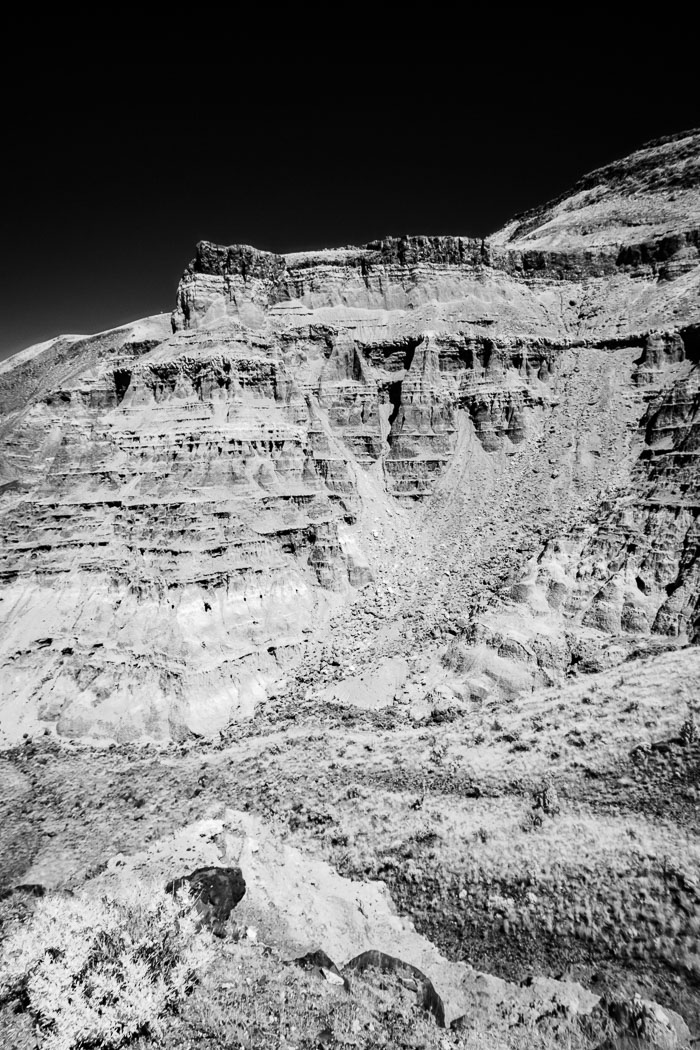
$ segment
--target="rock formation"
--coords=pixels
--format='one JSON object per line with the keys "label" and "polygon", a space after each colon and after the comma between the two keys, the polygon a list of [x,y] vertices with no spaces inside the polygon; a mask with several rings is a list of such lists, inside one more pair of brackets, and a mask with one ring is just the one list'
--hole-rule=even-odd
{"label": "rock formation", "polygon": [[280,842],[260,820],[233,810],[225,810],[221,816],[182,828],[174,837],[160,840],[156,846],[128,857],[120,855],[110,861],[105,872],[86,884],[87,894],[120,897],[135,879],[146,886],[170,875],[182,854],[193,854],[211,870],[221,862],[220,852],[242,872],[247,890],[234,911],[238,924],[248,935],[278,949],[285,957],[307,964],[320,958],[338,964],[332,968],[350,978],[370,967],[413,979],[420,1002],[442,1028],[459,1018],[470,1022],[482,1015],[495,1024],[532,1022],[550,1012],[585,1017],[598,1005],[600,997],[575,983],[541,978],[522,987],[481,972],[466,964],[448,961],[428,940],[418,934],[409,920],[398,916],[382,882],[354,882],[338,875],[329,865]]}
{"label": "rock formation", "polygon": [[131,739],[213,735],[265,697],[362,588],[395,588],[420,615],[406,645],[426,644],[444,607],[462,616],[459,633],[473,688],[517,689],[530,680],[551,682],[575,666],[598,666],[644,648],[700,639],[698,489],[700,302],[700,132],[658,141],[584,178],[565,197],[515,220],[485,241],[456,236],[387,238],[363,246],[284,255],[202,241],[179,284],[175,311],[92,337],[60,337],[0,365],[1,678],[3,740],[45,723],[67,736]]}

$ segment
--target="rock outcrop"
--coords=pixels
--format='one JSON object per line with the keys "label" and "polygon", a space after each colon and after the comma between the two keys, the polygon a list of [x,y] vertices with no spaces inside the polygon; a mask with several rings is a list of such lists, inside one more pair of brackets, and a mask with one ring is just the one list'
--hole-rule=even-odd
{"label": "rock outcrop", "polygon": [[179,876],[169,881],[165,887],[166,893],[175,894],[184,887],[188,889],[193,899],[202,924],[210,927],[217,936],[224,936],[226,923],[232,911],[245,895],[247,885],[239,868],[217,867],[200,868],[185,876]]}
{"label": "rock outcrop", "polygon": [[[693,132],[651,145],[581,180],[570,195],[522,217],[485,241],[461,237],[390,237],[364,246],[284,255],[202,241],[181,280],[175,312],[93,337],[63,336],[0,365],[0,534],[2,713],[6,739],[48,722],[64,735],[124,739],[212,734],[251,710],[354,594],[382,576],[383,544],[403,545],[400,571],[418,580],[424,611],[449,600],[464,610],[471,642],[547,681],[567,670],[587,646],[619,652],[651,638],[698,640],[698,358],[700,343],[700,133]],[[455,549],[446,580],[420,576],[421,555],[442,530]],[[500,590],[496,612],[483,604],[497,564],[504,568],[510,595]]]}
{"label": "rock outcrop", "polygon": [[551,1012],[573,1018],[587,1018],[601,998],[575,983],[541,978],[522,986],[479,971],[462,962],[448,961],[429,940],[417,933],[411,921],[398,915],[383,882],[356,882],[340,876],[330,865],[285,843],[257,817],[226,808],[220,817],[197,822],[131,856],[118,855],[111,859],[104,872],[86,884],[87,893],[118,897],[137,881],[145,886],[170,878],[185,855],[205,868],[232,865],[242,873],[247,891],[236,907],[235,919],[248,936],[274,948],[284,957],[306,965],[321,965],[326,970],[350,977],[371,967],[412,980],[420,1003],[433,1014],[438,1024],[447,1026],[461,1017],[465,1026],[487,1018],[496,1026],[533,1022]]}

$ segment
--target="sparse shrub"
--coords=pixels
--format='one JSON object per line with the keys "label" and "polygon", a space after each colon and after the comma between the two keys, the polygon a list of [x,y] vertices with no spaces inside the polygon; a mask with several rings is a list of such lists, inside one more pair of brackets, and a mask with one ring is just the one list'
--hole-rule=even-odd
{"label": "sparse shrub", "polygon": [[474,663],[474,656],[464,644],[456,640],[452,640],[449,644],[447,648],[441,657],[441,661],[444,667],[452,671],[457,674],[463,674],[468,672],[472,667]]}
{"label": "sparse shrub", "polygon": [[433,706],[429,717],[432,724],[440,725],[453,722],[459,717],[459,712],[454,708],[442,706]]}
{"label": "sparse shrub", "polygon": [[431,739],[431,749],[429,759],[432,764],[440,766],[444,764],[447,754],[448,748],[446,742],[433,735]]}
{"label": "sparse shrub", "polygon": [[692,712],[681,726],[680,736],[682,741],[685,746],[692,746],[697,740],[697,729]]}
{"label": "sparse shrub", "polygon": [[539,828],[543,825],[545,815],[554,816],[560,812],[560,806],[557,792],[550,778],[546,775],[540,786],[532,792],[533,805],[526,815],[521,826],[524,831],[529,831]]}
{"label": "sparse shrub", "polygon": [[515,915],[515,903],[512,898],[496,892],[489,895],[487,902],[489,911],[494,915],[500,915],[507,919],[512,919]]}
{"label": "sparse shrub", "polygon": [[526,814],[521,826],[523,831],[528,832],[542,827],[543,823],[543,817],[541,811],[536,809],[531,809]]}
{"label": "sparse shrub", "polygon": [[560,806],[557,792],[550,778],[546,776],[542,782],[541,786],[533,792],[533,808],[535,811],[539,810],[548,815],[556,815],[560,810]]}
{"label": "sparse shrub", "polygon": [[162,1031],[162,1019],[188,994],[212,958],[211,934],[199,928],[193,901],[186,888],[171,896],[160,890],[137,886],[128,900],[51,895],[41,899],[30,921],[16,929],[6,940],[0,960],[0,1001],[19,997],[44,1033],[43,1050],[71,1050],[82,1046],[118,1047],[138,1034],[157,1035]]}
{"label": "sparse shrub", "polygon": [[635,765],[645,765],[648,763],[651,753],[651,748],[649,744],[644,741],[633,748],[630,754],[631,759]]}

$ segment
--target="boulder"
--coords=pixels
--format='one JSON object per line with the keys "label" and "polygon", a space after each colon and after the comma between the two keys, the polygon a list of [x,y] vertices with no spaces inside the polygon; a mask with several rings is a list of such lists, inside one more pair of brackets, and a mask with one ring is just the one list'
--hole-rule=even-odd
{"label": "boulder", "polygon": [[347,978],[342,975],[333,960],[322,950],[317,949],[309,952],[293,961],[302,968],[315,972],[318,976],[330,983],[342,984],[347,991],[351,987]]}
{"label": "boulder", "polygon": [[187,885],[194,898],[203,924],[209,926],[217,936],[224,936],[224,927],[233,909],[246,893],[246,882],[239,867],[206,867],[197,869],[189,875],[173,879],[165,887],[167,893],[176,893],[182,886]]}
{"label": "boulder", "polygon": [[445,1009],[443,1001],[436,991],[430,979],[416,967],[397,958],[378,950],[368,950],[350,960],[346,965],[345,969],[363,972],[369,969],[374,969],[386,973],[394,973],[403,983],[410,982],[408,986],[416,990],[419,1004],[432,1013],[440,1027],[445,1027]]}

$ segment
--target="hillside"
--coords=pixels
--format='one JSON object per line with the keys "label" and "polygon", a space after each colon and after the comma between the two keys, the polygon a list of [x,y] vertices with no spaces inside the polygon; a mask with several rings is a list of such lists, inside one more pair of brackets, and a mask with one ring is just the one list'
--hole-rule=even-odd
{"label": "hillside", "polygon": [[[133,876],[165,880],[199,864],[242,864],[248,839],[263,843],[270,869],[252,866],[251,919],[277,951],[324,948],[340,965],[364,950],[381,950],[426,972],[444,1002],[448,1022],[472,1010],[485,1024],[523,1009],[521,981],[566,977],[568,984],[538,989],[540,1007],[564,995],[639,994],[679,1012],[700,1035],[697,850],[700,593],[700,131],[651,144],[585,177],[565,196],[515,220],[490,238],[407,236],[329,250],[282,255],[201,241],[180,282],[173,311],[92,336],[61,336],[0,365],[0,775],[4,843],[0,887],[28,883],[64,889],[116,884],[115,853]],[[320,919],[295,925],[291,902],[315,864]],[[554,784],[558,801],[550,812],[536,801]],[[489,986],[479,1014],[475,988]]]}

